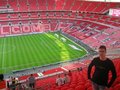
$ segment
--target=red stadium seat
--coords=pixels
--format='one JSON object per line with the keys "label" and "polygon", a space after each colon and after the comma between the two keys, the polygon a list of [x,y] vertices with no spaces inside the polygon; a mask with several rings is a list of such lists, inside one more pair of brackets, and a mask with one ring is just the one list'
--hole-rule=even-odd
{"label": "red stadium seat", "polygon": [[85,87],[80,85],[81,86],[78,86],[74,89],[77,90],[85,90]]}
{"label": "red stadium seat", "polygon": [[92,87],[88,87],[90,88],[87,88],[87,90],[93,90]]}
{"label": "red stadium seat", "polygon": [[66,89],[69,90],[75,90],[72,88],[68,88],[70,89]]}
{"label": "red stadium seat", "polygon": [[113,89],[116,90],[120,90],[120,84],[117,84],[116,87],[115,85]]}

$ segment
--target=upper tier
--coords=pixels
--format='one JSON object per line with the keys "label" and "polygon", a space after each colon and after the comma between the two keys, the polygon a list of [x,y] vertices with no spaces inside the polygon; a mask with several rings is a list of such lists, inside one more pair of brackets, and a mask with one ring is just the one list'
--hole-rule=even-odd
{"label": "upper tier", "polygon": [[111,8],[120,8],[120,3],[102,2],[97,2],[87,1],[71,0],[0,0],[0,10],[3,9],[11,9],[15,12],[21,12],[36,11],[42,10],[47,11],[67,11],[65,10],[70,11],[78,11],[85,12],[96,13],[100,13],[102,14],[106,12]]}

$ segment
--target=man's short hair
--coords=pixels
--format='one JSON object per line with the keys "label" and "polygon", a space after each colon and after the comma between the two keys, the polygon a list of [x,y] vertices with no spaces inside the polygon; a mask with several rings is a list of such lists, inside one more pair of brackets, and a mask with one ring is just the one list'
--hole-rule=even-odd
{"label": "man's short hair", "polygon": [[106,52],[106,46],[102,45],[98,48],[100,49],[104,49]]}
{"label": "man's short hair", "polygon": [[33,74],[30,75],[33,76]]}

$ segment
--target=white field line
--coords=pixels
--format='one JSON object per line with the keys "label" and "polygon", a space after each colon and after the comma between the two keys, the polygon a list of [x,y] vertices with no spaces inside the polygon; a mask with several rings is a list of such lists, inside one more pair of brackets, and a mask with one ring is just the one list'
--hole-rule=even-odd
{"label": "white field line", "polygon": [[78,44],[73,41],[67,37],[63,35],[61,35],[71,41],[73,43],[85,50],[87,53],[88,54],[89,53],[85,48]]}

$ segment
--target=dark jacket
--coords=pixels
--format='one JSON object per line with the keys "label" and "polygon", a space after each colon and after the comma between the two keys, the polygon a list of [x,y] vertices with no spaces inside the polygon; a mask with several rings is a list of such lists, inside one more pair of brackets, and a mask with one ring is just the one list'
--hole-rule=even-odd
{"label": "dark jacket", "polygon": [[[115,80],[116,78],[116,72],[115,67],[112,61],[108,58],[104,61],[100,60],[100,58],[98,57],[96,58],[94,58],[90,64],[88,68],[88,79],[89,79],[95,83],[99,85],[106,86],[109,88],[110,86],[111,88],[111,86]],[[108,80],[109,71],[113,72],[112,73],[112,77],[109,83]],[[92,77],[91,77],[90,73],[91,75],[91,70],[93,66],[95,66],[95,70]]]}

